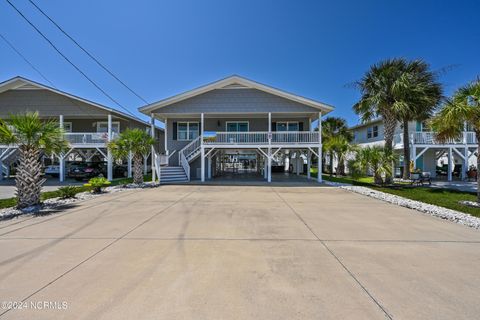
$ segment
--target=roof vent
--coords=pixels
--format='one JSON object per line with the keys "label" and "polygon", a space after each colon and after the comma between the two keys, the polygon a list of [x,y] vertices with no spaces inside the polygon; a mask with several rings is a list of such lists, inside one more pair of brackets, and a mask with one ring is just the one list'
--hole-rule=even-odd
{"label": "roof vent", "polygon": [[232,83],[232,84],[227,85],[221,88],[222,89],[244,89],[248,88],[247,86],[240,84],[236,83]]}
{"label": "roof vent", "polygon": [[25,84],[19,87],[15,88],[15,90],[29,90],[42,89],[40,88],[39,87],[32,84],[27,84],[29,83]]}

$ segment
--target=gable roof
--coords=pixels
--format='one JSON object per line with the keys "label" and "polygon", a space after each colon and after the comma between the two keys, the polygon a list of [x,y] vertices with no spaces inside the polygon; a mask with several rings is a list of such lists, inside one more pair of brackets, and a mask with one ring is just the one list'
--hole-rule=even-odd
{"label": "gable roof", "polygon": [[217,89],[255,89],[293,101],[318,109],[326,114],[334,109],[333,106],[297,95],[256,82],[237,75],[233,75],[228,77],[200,87],[145,106],[139,108],[139,111],[147,115],[155,110],[202,94]]}
{"label": "gable roof", "polygon": [[[150,125],[149,123],[140,119],[123,112],[103,105],[74,95],[51,87],[20,76],[15,77],[0,83],[0,93],[10,90],[39,90],[37,89],[47,90],[74,100],[82,102],[94,107],[98,108],[104,111],[114,114],[118,116],[142,123],[148,126]],[[163,130],[163,128],[157,127],[157,129]]]}

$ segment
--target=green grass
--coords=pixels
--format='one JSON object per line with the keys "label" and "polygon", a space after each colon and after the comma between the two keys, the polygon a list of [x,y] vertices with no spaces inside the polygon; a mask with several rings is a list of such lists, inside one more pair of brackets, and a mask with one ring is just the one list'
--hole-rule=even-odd
{"label": "green grass", "polygon": [[[12,207],[16,206],[18,200],[14,197],[10,198],[0,199],[0,209]],[[48,199],[60,197],[62,195],[58,189],[53,191],[47,191],[41,193],[41,200],[43,201]],[[126,184],[133,182],[133,178],[121,178],[112,180],[110,186],[114,186]],[[80,185],[76,186],[77,192],[78,193],[89,191],[93,188]],[[147,175],[143,177],[145,181],[151,181],[151,175]]]}
{"label": "green grass", "polygon": [[363,177],[358,179],[354,179],[350,177],[331,177],[328,175],[323,175],[324,180],[342,183],[347,183],[371,188],[383,192],[434,205],[458,211],[469,214],[473,216],[480,217],[480,208],[474,208],[460,204],[459,201],[465,200],[472,201],[476,201],[477,197],[474,193],[448,189],[421,187],[420,186],[416,187],[408,184],[399,184],[392,187],[382,187],[373,184],[373,177]]}

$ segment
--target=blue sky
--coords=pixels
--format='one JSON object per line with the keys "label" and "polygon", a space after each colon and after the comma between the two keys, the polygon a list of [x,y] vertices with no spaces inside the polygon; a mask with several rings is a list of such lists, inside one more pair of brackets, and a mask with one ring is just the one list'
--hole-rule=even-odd
{"label": "blue sky", "polygon": [[[479,1],[412,1],[408,0],[320,1],[250,1],[193,1],[133,1],[93,0],[81,1],[35,0],[42,9],[121,78],[150,102],[158,100],[233,74],[238,74],[269,85],[334,105],[336,109],[331,115],[344,117],[352,124],[357,124],[358,118],[350,109],[360,94],[348,85],[361,77],[371,64],[388,57],[424,58],[435,70],[453,66],[441,79],[447,93],[480,75],[480,28],[478,24]],[[0,4],[0,30],[16,47],[60,89],[114,107],[112,103],[61,58],[6,2],[2,0]],[[108,92],[133,112],[143,103],[108,76],[62,35],[25,0],[11,0],[76,63]],[[0,40],[0,81],[18,75],[42,82],[46,82]]]}

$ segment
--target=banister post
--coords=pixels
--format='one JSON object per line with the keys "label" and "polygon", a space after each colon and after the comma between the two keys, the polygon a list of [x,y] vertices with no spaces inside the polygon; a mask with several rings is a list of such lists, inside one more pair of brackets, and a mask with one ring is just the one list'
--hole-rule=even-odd
{"label": "banister post", "polygon": [[201,154],[200,152],[201,162],[201,182],[205,182],[205,152],[203,140],[204,130],[204,113],[201,113],[201,127],[200,144],[200,148]]}
{"label": "banister post", "polygon": [[[113,159],[112,154],[110,150],[111,149],[107,147],[107,178],[110,182],[113,178]],[[112,115],[110,114],[108,114],[108,134],[107,139],[109,143],[112,139]]]}
{"label": "banister post", "polygon": [[322,122],[321,118],[322,116],[322,112],[319,112],[318,117],[318,133],[319,137],[318,154],[318,166],[317,181],[318,183],[322,183]]}
{"label": "banister post", "polygon": [[[152,178],[152,182],[155,182],[156,180],[156,171],[155,160],[156,162],[155,155],[155,149],[153,145],[151,148],[151,160]],[[155,138],[155,120],[154,113],[151,113],[150,126],[150,134],[152,138]]]}

